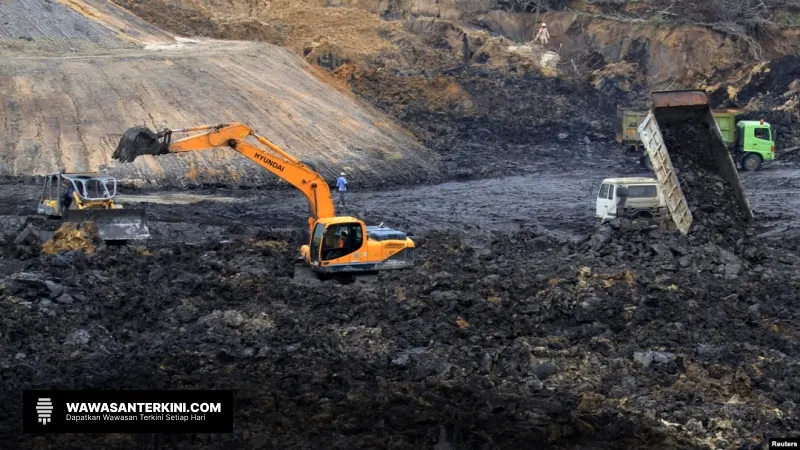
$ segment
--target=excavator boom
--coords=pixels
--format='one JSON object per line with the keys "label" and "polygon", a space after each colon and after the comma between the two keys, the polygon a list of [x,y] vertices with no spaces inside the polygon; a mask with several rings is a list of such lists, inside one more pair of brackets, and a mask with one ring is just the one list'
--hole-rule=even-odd
{"label": "excavator boom", "polygon": [[[220,147],[230,147],[262,167],[291,184],[304,194],[309,204],[309,233],[313,230],[314,224],[320,219],[335,216],[334,206],[329,187],[319,174],[306,164],[281,149],[276,145],[247,126],[239,123],[208,125],[182,129],[165,130],[155,133],[146,128],[136,127],[126,131],[112,157],[122,162],[133,162],[138,156],[196,151]],[[202,133],[171,142],[172,134],[177,133],[188,133],[202,130]],[[245,139],[251,137],[267,149],[259,148]]]}

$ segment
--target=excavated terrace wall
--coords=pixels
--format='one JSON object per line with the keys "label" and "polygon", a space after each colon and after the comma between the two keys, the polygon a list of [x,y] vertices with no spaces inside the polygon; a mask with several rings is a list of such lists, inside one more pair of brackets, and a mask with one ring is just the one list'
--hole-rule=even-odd
{"label": "excavated terrace wall", "polygon": [[14,20],[0,22],[0,92],[4,93],[0,106],[0,173],[7,175],[39,175],[65,168],[68,172],[104,169],[122,179],[143,185],[189,185],[197,183],[280,184],[278,178],[228,148],[185,154],[143,158],[129,165],[109,161],[121,134],[131,126],[183,128],[207,123],[244,122],[304,161],[312,163],[331,183],[340,170],[346,170],[357,185],[408,183],[438,177],[436,156],[392,120],[349,94],[335,90],[323,81],[301,57],[287,50],[267,44],[225,41],[177,42],[169,35],[108,2],[67,0],[49,3],[12,0],[0,3],[0,12]]}
{"label": "excavated terrace wall", "polygon": [[[725,73],[755,60],[750,46],[743,40],[699,26],[682,26],[651,22],[625,22],[604,18],[599,15],[573,12],[546,12],[538,15],[506,12],[498,9],[489,10],[490,0],[335,0],[336,4],[364,9],[379,14],[401,14],[433,18],[450,21],[467,26],[479,26],[513,39],[525,42],[532,40],[538,28],[537,19],[547,23],[551,38],[547,48],[565,55],[590,51],[599,53],[610,63],[625,61],[637,64],[652,89],[664,89],[684,87],[696,87],[708,82],[712,76]],[[773,30],[759,42],[759,56],[769,59],[800,53],[800,27],[786,27]],[[589,3],[575,2],[575,7],[598,10],[597,6]]]}

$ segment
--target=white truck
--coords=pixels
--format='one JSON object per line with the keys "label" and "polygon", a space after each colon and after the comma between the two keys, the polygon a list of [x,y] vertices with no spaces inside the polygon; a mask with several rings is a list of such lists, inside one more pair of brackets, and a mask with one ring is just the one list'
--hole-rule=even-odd
{"label": "white truck", "polygon": [[[670,216],[666,201],[657,178],[637,177],[629,177],[627,178],[608,178],[603,180],[597,193],[596,206],[596,215],[601,223],[619,217],[660,221]],[[624,198],[624,211],[619,211],[618,206],[622,205],[620,196]]]}

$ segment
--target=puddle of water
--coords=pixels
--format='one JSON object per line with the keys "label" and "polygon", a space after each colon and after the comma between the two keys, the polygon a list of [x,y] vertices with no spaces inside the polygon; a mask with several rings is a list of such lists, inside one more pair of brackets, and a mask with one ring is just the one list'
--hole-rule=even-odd
{"label": "puddle of water", "polygon": [[116,200],[120,203],[131,203],[140,202],[162,204],[190,204],[205,201],[211,201],[229,203],[237,201],[235,197],[224,197],[209,195],[204,195],[179,193],[140,195],[117,195]]}

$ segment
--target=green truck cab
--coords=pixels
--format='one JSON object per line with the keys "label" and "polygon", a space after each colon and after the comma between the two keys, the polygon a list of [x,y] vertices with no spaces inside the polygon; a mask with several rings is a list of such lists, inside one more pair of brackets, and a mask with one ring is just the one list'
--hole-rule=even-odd
{"label": "green truck cab", "polygon": [[[759,170],[763,161],[770,161],[775,160],[774,133],[769,123],[762,121],[749,121],[745,120],[736,122],[735,117],[741,112],[737,110],[715,110],[713,115],[718,125],[724,141],[732,151],[735,161],[739,163],[742,169],[746,171],[755,171]],[[652,166],[637,132],[638,127],[644,120],[649,112],[625,110],[621,114],[621,118],[617,130],[617,142],[627,146],[627,151],[639,155],[640,164],[649,171],[653,170]]]}
{"label": "green truck cab", "polygon": [[734,147],[734,154],[740,163],[743,170],[750,171],[758,171],[763,161],[771,161],[775,159],[775,155],[774,134],[770,124],[762,120],[758,121],[745,121],[739,121],[736,125],[737,129]]}

